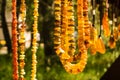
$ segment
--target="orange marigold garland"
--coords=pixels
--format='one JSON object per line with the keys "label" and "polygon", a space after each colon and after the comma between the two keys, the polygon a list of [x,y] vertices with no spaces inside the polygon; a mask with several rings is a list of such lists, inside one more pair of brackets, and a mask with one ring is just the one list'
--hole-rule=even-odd
{"label": "orange marigold garland", "polygon": [[64,54],[61,55],[61,58],[66,58],[66,59],[70,58],[70,57],[67,52],[68,50],[68,35],[67,37],[68,33],[67,31],[68,27],[68,13],[67,9],[68,5],[68,0],[61,0],[61,47],[64,51]]}
{"label": "orange marigold garland", "polygon": [[20,80],[24,80],[25,70],[24,69],[25,63],[24,58],[25,60],[25,21],[26,17],[25,19],[26,13],[26,9],[25,0],[21,0],[20,12],[21,12],[20,16],[21,24],[19,30],[19,38],[21,39],[19,39],[20,53],[19,60],[20,58],[20,65],[19,63],[20,69]]}
{"label": "orange marigold garland", "polygon": [[31,73],[32,71],[31,76],[31,80],[36,80],[36,75],[37,69],[36,67],[37,63],[37,59],[36,61],[37,57],[36,55],[37,49],[37,35],[38,29],[37,31],[38,21],[38,14],[39,16],[38,11],[38,3],[39,1],[38,0],[34,0],[34,14],[33,12],[34,18],[33,30],[33,34],[32,45],[32,68]]}
{"label": "orange marigold garland", "polygon": [[80,71],[79,69],[80,72],[83,71],[87,63],[87,51],[85,47],[84,40],[85,39],[84,36],[85,38],[84,33],[84,25],[83,12],[83,0],[78,0],[77,3],[78,7],[77,8],[78,13],[77,11],[78,16],[77,14],[78,18],[78,47],[80,56],[80,60],[78,64],[80,65]]}
{"label": "orange marigold garland", "polygon": [[92,25],[91,24],[88,17],[88,0],[84,0],[83,3],[83,8],[84,22],[84,27],[85,31],[84,29],[85,35],[85,45],[87,49],[89,48],[90,44],[90,29]]}
{"label": "orange marigold garland", "polygon": [[78,0],[77,4],[78,2],[78,9],[77,7],[78,11],[78,35],[79,33],[78,39],[78,43],[79,53],[76,55],[72,57],[74,58],[66,59],[61,60],[62,63],[66,71],[73,74],[76,74],[83,71],[85,67],[87,60],[87,52],[84,42],[84,26],[83,11],[83,0]]}
{"label": "orange marigold garland", "polygon": [[[83,0],[79,1],[78,2],[79,6],[78,7],[78,14],[79,18],[78,25],[79,23],[78,32],[80,36],[78,36],[79,41],[78,42],[79,52],[76,56],[75,52],[75,48],[74,31],[74,22],[73,9],[73,5],[72,0],[66,1],[68,0],[63,0],[61,1],[62,5],[61,3],[61,10],[62,10],[64,11],[61,11],[61,25],[60,22],[60,17],[59,19],[60,14],[58,14],[59,12],[60,10],[58,10],[58,13],[56,11],[55,17],[55,21],[57,20],[58,24],[56,24],[56,21],[55,24],[55,31],[54,35],[57,36],[55,39],[54,38],[54,43],[59,43],[57,44],[62,46],[55,46],[56,52],[58,51],[58,53],[57,53],[60,58],[60,60],[62,63],[66,71],[73,74],[78,74],[76,73],[82,72],[85,67],[87,60],[87,51],[84,44],[84,27],[83,10]],[[54,8],[56,9],[60,9],[60,8]],[[58,35],[59,35],[61,36],[59,38]],[[61,32],[60,30],[59,28],[61,28]],[[59,26],[60,24],[61,26],[61,27]]]}
{"label": "orange marigold garland", "polygon": [[13,66],[13,80],[18,80],[18,76],[19,78],[18,73],[18,61],[17,63],[18,57],[18,52],[17,54],[18,49],[17,46],[18,48],[17,39],[17,23],[16,10],[16,0],[12,0],[12,17],[13,15],[12,22],[12,52]]}
{"label": "orange marigold garland", "polygon": [[75,52],[76,48],[75,39],[75,33],[74,35],[75,29],[74,16],[74,11],[73,4],[72,0],[69,0],[68,3],[67,11],[69,12],[67,12],[68,16],[67,14],[68,18],[68,26],[67,30],[68,36],[68,52],[66,52],[70,55],[68,56],[73,56]]}

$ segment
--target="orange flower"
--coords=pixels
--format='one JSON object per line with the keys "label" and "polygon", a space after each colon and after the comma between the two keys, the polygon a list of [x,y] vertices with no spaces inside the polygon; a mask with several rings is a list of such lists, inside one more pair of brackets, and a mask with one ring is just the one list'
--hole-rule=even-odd
{"label": "orange flower", "polygon": [[108,45],[111,49],[115,48],[116,44],[115,40],[113,36],[114,35],[111,35],[109,40]]}

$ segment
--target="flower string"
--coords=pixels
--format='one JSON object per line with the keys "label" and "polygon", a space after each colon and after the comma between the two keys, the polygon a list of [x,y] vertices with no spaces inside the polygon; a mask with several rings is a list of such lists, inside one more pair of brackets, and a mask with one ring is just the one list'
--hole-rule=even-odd
{"label": "flower string", "polygon": [[19,31],[20,36],[19,34],[19,38],[21,39],[19,39],[20,53],[19,60],[20,58],[20,65],[19,63],[20,69],[20,80],[26,80],[24,78],[25,72],[24,68],[25,64],[25,60],[24,62],[25,56],[25,29],[26,25],[25,27],[25,22],[26,16],[25,18],[26,14],[26,9],[25,0],[21,0],[21,4],[20,8],[21,14],[20,15],[21,23]]}
{"label": "flower string", "polygon": [[83,13],[84,21],[84,25],[85,39],[85,44],[87,50],[90,46],[90,29],[92,25],[89,20],[88,15],[88,0],[84,0],[83,3]]}
{"label": "flower string", "polygon": [[32,68],[31,73],[32,71],[31,76],[31,80],[37,80],[36,78],[37,66],[36,68],[37,63],[37,59],[36,61],[37,57],[36,55],[37,49],[37,35],[38,29],[37,31],[38,21],[38,15],[39,17],[38,10],[38,3],[39,1],[38,0],[34,0],[34,14],[33,12],[34,18],[33,30],[32,34],[33,32],[32,46]]}
{"label": "flower string", "polygon": [[12,0],[12,17],[13,15],[12,22],[12,52],[13,66],[13,80],[18,80],[18,76],[19,78],[18,73],[18,61],[17,63],[18,57],[18,52],[17,54],[18,49],[17,46],[18,48],[17,39],[17,23],[16,10],[16,0]]}

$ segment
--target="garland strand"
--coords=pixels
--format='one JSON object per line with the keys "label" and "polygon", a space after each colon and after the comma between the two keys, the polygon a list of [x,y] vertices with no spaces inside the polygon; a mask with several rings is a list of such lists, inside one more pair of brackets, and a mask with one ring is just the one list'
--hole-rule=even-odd
{"label": "garland strand", "polygon": [[16,10],[16,0],[12,0],[12,17],[13,15],[12,24],[12,52],[13,66],[13,80],[18,80],[18,61],[17,63],[18,58],[17,49],[18,51],[17,45],[18,47],[17,40],[17,23]]}
{"label": "garland strand", "polygon": [[63,52],[63,50],[61,48],[61,0],[54,0],[54,4],[55,8],[54,7],[55,12],[54,10],[55,19],[55,23],[54,34],[54,48],[56,52],[56,53],[59,57]]}
{"label": "garland strand", "polygon": [[67,39],[66,41],[67,37],[67,33],[68,23],[68,19],[66,18],[68,18],[67,14],[68,16],[67,9],[67,5],[68,7],[67,0],[61,0],[61,10],[62,8],[61,13],[61,21],[62,19],[61,24],[62,22],[61,29],[61,41],[62,49],[66,51],[65,48],[66,50],[67,43]]}
{"label": "garland strand", "polygon": [[32,68],[31,73],[32,71],[31,76],[31,80],[36,80],[36,75],[37,69],[36,71],[37,59],[36,61],[37,57],[36,55],[37,49],[37,34],[38,30],[37,32],[38,20],[38,14],[39,16],[38,11],[38,3],[39,1],[38,0],[34,0],[34,14],[33,12],[34,18],[33,30],[33,34],[32,45]]}
{"label": "garland strand", "polygon": [[87,49],[89,48],[90,44],[90,32],[91,24],[88,18],[88,0],[84,0],[83,3],[83,13],[84,17],[83,15],[84,19],[84,25],[85,39],[85,45]]}
{"label": "garland strand", "polygon": [[68,29],[67,31],[68,27],[68,10],[67,12],[68,5],[68,1],[66,0],[61,0],[61,47],[64,51],[64,54],[60,55],[62,56],[60,57],[65,59],[66,57],[66,59],[70,58],[70,57],[67,52],[68,52]]}
{"label": "garland strand", "polygon": [[77,17],[78,15],[78,46],[80,57],[80,61],[79,63],[81,66],[80,65],[81,69],[80,71],[83,71],[85,67],[85,66],[87,63],[87,51],[84,44],[84,25],[83,12],[83,0],[78,0],[77,2],[78,6],[77,9],[78,13]]}
{"label": "garland strand", "polygon": [[68,12],[67,11],[68,15],[66,16],[70,16],[68,18],[68,26],[67,30],[68,36],[68,52],[69,56],[73,56],[75,52],[76,47],[75,42],[75,36],[74,31],[75,33],[75,29],[74,25],[75,27],[74,23],[75,25],[74,20],[74,13],[73,15],[74,10],[72,0],[69,0],[68,3],[68,8],[67,6]]}
{"label": "garland strand", "polygon": [[25,70],[24,69],[25,63],[24,58],[25,60],[25,21],[26,17],[25,19],[26,13],[26,9],[25,0],[21,0],[21,4],[20,9],[21,13],[20,16],[21,20],[21,24],[22,24],[19,31],[20,35],[19,34],[20,40],[19,38],[20,50],[20,55],[19,60],[20,58],[20,65],[19,63],[20,67],[20,80],[24,80]]}

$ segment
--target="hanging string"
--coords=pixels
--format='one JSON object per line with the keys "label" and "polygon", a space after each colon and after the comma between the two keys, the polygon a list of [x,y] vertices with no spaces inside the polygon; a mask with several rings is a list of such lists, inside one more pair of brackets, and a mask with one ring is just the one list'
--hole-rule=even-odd
{"label": "hanging string", "polygon": [[26,14],[26,9],[25,0],[21,0],[20,10],[21,14],[20,12],[20,18],[21,24],[19,30],[19,35],[20,33],[19,38],[20,38],[19,41],[20,51],[20,55],[19,60],[20,58],[20,65],[19,63],[20,69],[20,80],[24,80],[25,70],[24,69],[25,63],[24,58],[25,60],[25,29],[26,25],[25,27],[25,22],[26,16],[25,18]]}
{"label": "hanging string", "polygon": [[[115,18],[117,18],[119,14],[118,9],[118,8],[120,1],[118,0],[117,0],[115,5],[118,7],[116,7],[116,11],[117,17]],[[117,22],[118,26],[118,36],[120,36],[120,24],[118,23]]]}
{"label": "hanging string", "polygon": [[92,10],[93,18],[93,22],[92,26],[95,27],[95,13],[96,15],[95,9],[95,5],[96,1],[95,0],[91,0],[92,2]]}
{"label": "hanging string", "polygon": [[38,3],[39,1],[38,0],[34,0],[34,14],[33,12],[34,18],[33,30],[32,34],[33,32],[32,46],[32,65],[31,76],[31,80],[36,80],[36,75],[37,69],[36,64],[37,66],[37,59],[36,61],[37,57],[36,55],[37,49],[37,35],[38,29],[37,31],[38,21],[38,15],[39,17],[38,10]]}
{"label": "hanging string", "polygon": [[117,7],[115,7],[116,6],[120,5],[117,3],[120,1],[117,0],[117,2],[116,0],[114,4],[114,9],[115,13],[114,11],[115,15],[114,21],[115,23],[116,28],[118,25],[118,21],[117,23],[118,19],[117,21],[118,17],[118,13],[119,15]]}
{"label": "hanging string", "polygon": [[18,80],[18,76],[19,78],[18,73],[18,64],[17,59],[18,61],[18,53],[17,52],[18,50],[17,45],[18,47],[17,40],[17,23],[16,10],[16,0],[12,0],[12,17],[13,15],[12,22],[12,52],[13,66],[13,80]]}
{"label": "hanging string", "polygon": [[103,12],[102,8],[103,10],[102,4],[102,0],[100,2],[100,7],[99,5],[100,9],[100,30],[99,37],[101,37],[102,31],[102,22]]}

